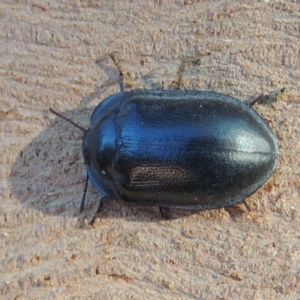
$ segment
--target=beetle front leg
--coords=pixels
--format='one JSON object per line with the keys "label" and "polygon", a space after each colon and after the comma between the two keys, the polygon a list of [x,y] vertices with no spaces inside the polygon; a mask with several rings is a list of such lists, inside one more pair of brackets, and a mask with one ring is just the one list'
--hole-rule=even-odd
{"label": "beetle front leg", "polygon": [[100,198],[98,207],[92,219],[90,220],[89,225],[93,226],[92,225],[94,224],[95,220],[100,212],[101,212],[102,208],[103,208],[103,204],[108,201],[112,199],[110,198],[112,197],[104,196]]}
{"label": "beetle front leg", "polygon": [[84,208],[84,204],[87,190],[88,186],[89,176],[87,171],[86,181],[85,184],[84,191],[80,207],[80,214],[83,212]]}

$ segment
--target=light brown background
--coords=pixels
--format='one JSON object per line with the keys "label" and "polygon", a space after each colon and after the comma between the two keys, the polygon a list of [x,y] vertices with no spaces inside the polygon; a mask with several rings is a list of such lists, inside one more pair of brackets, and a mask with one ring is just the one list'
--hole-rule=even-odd
{"label": "light brown background", "polygon": [[[0,102],[1,152],[0,225],[0,299],[270,299],[300,299],[300,294],[300,176],[300,92],[300,1],[220,1],[167,0],[147,1],[76,1],[2,0],[0,6]],[[52,107],[87,128],[92,110],[102,99],[118,91],[118,71],[107,54],[118,53],[119,63],[124,72],[127,88],[160,88],[163,82],[165,88],[175,88],[181,75],[184,88],[211,90],[231,95],[244,101],[252,99],[260,94],[286,87],[286,92],[281,100],[271,105],[255,105],[277,135],[281,149],[281,159],[277,172],[267,184],[247,201],[253,209],[249,214],[242,207],[190,213],[171,209],[166,212],[170,220],[158,220],[158,209],[130,206],[118,201],[109,202],[93,228],[86,226],[82,229],[77,227],[77,214],[84,185],[85,173],[81,151],[81,132],[49,112],[48,108]],[[100,195],[90,185],[85,216],[91,218]],[[188,56],[201,58],[198,64],[187,66],[185,74],[179,74],[180,64]]]}

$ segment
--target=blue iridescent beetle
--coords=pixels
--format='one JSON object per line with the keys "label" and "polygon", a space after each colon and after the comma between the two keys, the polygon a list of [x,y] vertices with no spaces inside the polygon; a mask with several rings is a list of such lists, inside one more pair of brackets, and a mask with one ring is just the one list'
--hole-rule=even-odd
{"label": "blue iridescent beetle", "polygon": [[93,223],[104,202],[117,198],[136,205],[158,206],[161,213],[163,207],[201,210],[225,207],[242,201],[261,187],[273,173],[279,160],[279,149],[276,137],[264,120],[251,106],[256,100],[249,104],[244,103],[232,97],[220,93],[196,90],[140,90],[124,91],[121,83],[121,92],[110,96],[101,102],[95,109],[91,117],[91,129],[87,130],[51,109],[53,113],[72,123],[84,132],[82,150],[87,170],[87,178],[81,205],[82,212],[89,178],[99,192],[104,195],[100,200],[97,212],[90,223]]}

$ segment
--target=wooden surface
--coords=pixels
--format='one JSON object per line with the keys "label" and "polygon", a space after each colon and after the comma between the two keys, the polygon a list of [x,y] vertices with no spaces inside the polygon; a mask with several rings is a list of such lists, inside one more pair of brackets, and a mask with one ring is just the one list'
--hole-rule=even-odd
{"label": "wooden surface", "polygon": [[[300,81],[300,1],[195,1],[191,0],[129,1],[76,1],[2,0],[0,6],[0,137],[1,169],[0,192],[0,299],[300,299]],[[107,96],[118,91],[118,71],[110,56],[114,52],[125,75],[126,88],[176,88],[180,80],[182,88],[211,90],[231,95],[244,101],[250,100],[262,93],[268,93],[286,86],[286,91],[280,101],[269,105],[254,105],[277,135],[281,150],[281,159],[276,173],[266,185],[247,200],[253,211],[246,213],[242,207],[196,212],[167,210],[168,220],[159,220],[157,208],[130,207],[119,201],[108,203],[93,227],[78,228],[77,214],[85,180],[85,171],[81,151],[81,132],[49,112],[50,106],[86,128],[89,124],[89,117],[94,107]],[[87,198],[86,221],[93,215],[100,195],[90,185]],[[183,70],[181,62],[191,61]]]}

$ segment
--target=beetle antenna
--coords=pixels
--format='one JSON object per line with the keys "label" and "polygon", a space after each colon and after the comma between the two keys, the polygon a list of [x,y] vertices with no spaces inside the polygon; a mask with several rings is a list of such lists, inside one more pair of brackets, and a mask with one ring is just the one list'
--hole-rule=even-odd
{"label": "beetle antenna", "polygon": [[86,181],[84,189],[84,191],[80,207],[80,213],[82,213],[84,209],[84,204],[87,190],[89,178],[88,172],[87,171]]}
{"label": "beetle antenna", "polygon": [[87,132],[87,130],[74,122],[68,118],[55,111],[51,108],[49,110],[54,114],[60,117],[73,125],[85,133]]}

